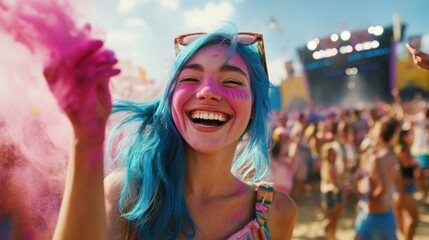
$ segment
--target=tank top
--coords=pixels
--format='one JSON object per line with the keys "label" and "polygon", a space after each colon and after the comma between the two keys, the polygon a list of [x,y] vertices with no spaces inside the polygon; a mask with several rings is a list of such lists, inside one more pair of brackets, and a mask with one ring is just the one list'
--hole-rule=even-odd
{"label": "tank top", "polygon": [[[403,162],[399,161],[400,165],[400,171],[402,175],[405,179],[413,179],[414,177],[415,166],[410,166],[406,167],[401,163]],[[414,157],[409,153],[411,152],[403,151],[400,153],[403,158],[407,158]]]}
{"label": "tank top", "polygon": [[230,240],[240,240],[244,239],[249,240],[262,240],[271,239],[270,236],[267,224],[267,221],[269,214],[273,198],[273,194],[274,190],[273,186],[268,184],[262,184],[258,186],[255,208],[255,218],[251,221],[239,231],[227,239]]}
{"label": "tank top", "polygon": [[[264,183],[258,186],[256,197],[255,208],[255,218],[253,219],[240,230],[228,238],[226,240],[266,240],[271,239],[268,228],[267,221],[269,214],[273,198],[274,188],[272,184]],[[131,234],[127,231],[126,235],[127,235],[126,239],[138,239],[136,231],[132,231]]]}

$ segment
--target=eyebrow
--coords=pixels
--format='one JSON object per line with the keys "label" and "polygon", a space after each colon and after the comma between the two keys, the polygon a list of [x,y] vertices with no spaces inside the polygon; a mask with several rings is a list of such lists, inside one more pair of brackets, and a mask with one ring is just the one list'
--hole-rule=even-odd
{"label": "eyebrow", "polygon": [[247,76],[244,71],[240,68],[236,66],[225,64],[221,66],[220,71],[223,72],[231,71],[236,72],[241,74],[247,78]]}
{"label": "eyebrow", "polygon": [[200,72],[204,71],[204,69],[202,65],[198,64],[191,64],[183,66],[182,70],[188,69],[193,70],[202,71]]}
{"label": "eyebrow", "polygon": [[[240,68],[236,66],[225,64],[221,66],[220,71],[222,72],[226,72],[231,71],[236,72],[241,74],[247,78],[247,76],[244,71]],[[204,71],[204,67],[202,65],[198,64],[191,64],[183,66],[182,70],[187,69],[199,71],[203,72]]]}

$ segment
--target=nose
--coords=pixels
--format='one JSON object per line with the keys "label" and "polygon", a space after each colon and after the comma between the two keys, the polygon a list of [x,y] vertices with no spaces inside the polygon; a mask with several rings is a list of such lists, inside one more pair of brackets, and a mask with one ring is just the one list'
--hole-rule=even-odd
{"label": "nose", "polygon": [[218,101],[222,99],[221,91],[220,90],[214,81],[210,80],[209,80],[205,83],[204,83],[198,91],[196,95],[197,99],[202,100],[216,100]]}

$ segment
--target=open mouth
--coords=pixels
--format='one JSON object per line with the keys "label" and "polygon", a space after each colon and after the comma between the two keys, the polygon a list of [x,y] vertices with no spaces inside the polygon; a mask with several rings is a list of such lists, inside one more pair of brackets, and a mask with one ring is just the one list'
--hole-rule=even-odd
{"label": "open mouth", "polygon": [[189,113],[189,116],[193,123],[203,126],[208,127],[217,127],[221,126],[227,122],[230,118],[229,116],[223,113],[216,112],[202,111],[193,111]]}

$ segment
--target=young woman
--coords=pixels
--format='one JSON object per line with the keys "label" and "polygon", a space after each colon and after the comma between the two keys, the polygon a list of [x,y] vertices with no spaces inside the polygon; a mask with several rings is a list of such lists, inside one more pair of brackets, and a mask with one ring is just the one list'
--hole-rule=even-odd
{"label": "young woman", "polygon": [[110,174],[103,182],[103,143],[105,139],[105,127],[110,111],[110,97],[107,86],[108,79],[119,72],[113,68],[116,61],[112,53],[101,49],[101,42],[93,41],[64,60],[68,64],[53,64],[45,70],[45,75],[50,85],[62,77],[82,83],[83,88],[75,89],[80,97],[69,105],[61,104],[73,124],[74,140],[65,192],[54,239],[275,239],[290,239],[298,211],[293,201],[286,195],[261,182],[268,172],[268,138],[267,119],[269,112],[268,94],[269,84],[265,64],[262,35],[251,33],[238,33],[230,31],[218,31],[210,34],[201,33],[182,35],[174,40],[177,53],[165,91],[161,98],[148,103],[119,102],[114,105],[113,112],[118,119],[113,125],[107,152],[121,165],[120,170]]}
{"label": "young woman", "polygon": [[411,240],[414,236],[418,221],[418,208],[419,206],[413,195],[416,191],[415,180],[415,171],[418,167],[417,162],[410,150],[413,142],[413,129],[408,128],[400,130],[398,143],[397,154],[399,160],[400,174],[397,191],[394,196],[394,202],[396,217],[398,228],[401,232],[406,240]]}

